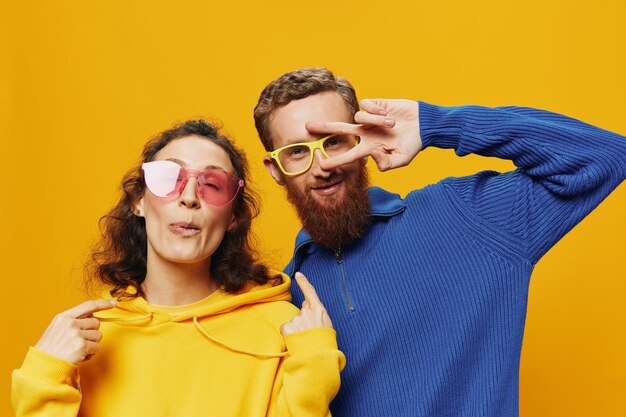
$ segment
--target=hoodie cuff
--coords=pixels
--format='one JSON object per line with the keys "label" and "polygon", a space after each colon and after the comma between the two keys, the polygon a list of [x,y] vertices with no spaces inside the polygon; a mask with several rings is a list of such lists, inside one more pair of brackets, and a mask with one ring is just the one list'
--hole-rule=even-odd
{"label": "hoodie cuff", "polygon": [[56,383],[73,383],[77,372],[77,366],[73,364],[34,347],[30,347],[20,370],[26,374],[31,375],[39,379]]}
{"label": "hoodie cuff", "polygon": [[301,331],[288,335],[284,338],[286,346],[290,356],[314,351],[327,350],[338,350],[335,330],[327,327],[321,327]]}

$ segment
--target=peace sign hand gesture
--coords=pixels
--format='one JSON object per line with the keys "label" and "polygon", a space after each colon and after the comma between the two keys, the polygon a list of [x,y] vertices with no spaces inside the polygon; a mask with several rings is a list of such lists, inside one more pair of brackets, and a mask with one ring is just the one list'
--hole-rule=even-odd
{"label": "peace sign hand gesture", "polygon": [[408,165],[422,148],[422,142],[419,130],[419,106],[417,102],[409,100],[393,99],[365,99],[360,101],[361,110],[355,114],[355,124],[340,122],[319,122],[311,121],[306,124],[307,130],[312,133],[325,134],[347,134],[360,136],[361,140],[359,144],[346,153],[320,161],[320,166],[325,170],[331,170],[341,165],[347,164],[368,156],[372,157],[376,163],[379,170],[383,171]]}

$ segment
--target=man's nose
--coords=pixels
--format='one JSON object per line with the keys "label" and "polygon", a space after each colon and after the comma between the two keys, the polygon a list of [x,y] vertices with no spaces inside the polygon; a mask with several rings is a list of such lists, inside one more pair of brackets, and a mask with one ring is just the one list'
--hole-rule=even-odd
{"label": "man's nose", "polygon": [[189,208],[195,209],[200,207],[200,201],[198,195],[198,180],[194,177],[190,177],[184,185],[179,197],[179,206],[183,206]]}
{"label": "man's nose", "polygon": [[324,170],[319,163],[322,159],[326,159],[320,149],[315,149],[313,155],[313,159],[311,169],[311,174],[317,177],[327,178],[331,175],[331,171]]}

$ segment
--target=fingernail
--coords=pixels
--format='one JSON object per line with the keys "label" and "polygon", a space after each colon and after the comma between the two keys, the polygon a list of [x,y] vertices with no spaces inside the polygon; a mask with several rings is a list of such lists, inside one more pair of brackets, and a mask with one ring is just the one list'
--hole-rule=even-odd
{"label": "fingernail", "polygon": [[379,115],[384,116],[388,115],[387,114],[387,112],[383,110],[381,110],[380,112],[379,110]]}
{"label": "fingernail", "polygon": [[299,272],[296,272],[295,275],[296,278],[301,277],[303,274]]}
{"label": "fingernail", "polygon": [[389,127],[393,127],[395,124],[395,123],[394,119],[386,118],[384,121],[384,125]]}

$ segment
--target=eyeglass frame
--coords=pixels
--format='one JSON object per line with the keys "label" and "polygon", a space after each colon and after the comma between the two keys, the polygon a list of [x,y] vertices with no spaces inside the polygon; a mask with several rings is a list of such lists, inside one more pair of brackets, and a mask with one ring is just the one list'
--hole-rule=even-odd
{"label": "eyeglass frame", "polygon": [[[174,199],[179,198],[188,184],[188,180],[195,177],[198,182],[199,178],[208,172],[213,171],[220,171],[227,175],[230,181],[237,184],[237,189],[231,199],[227,202],[220,204],[211,203],[206,200],[200,187],[198,186],[196,190],[196,195],[208,205],[214,207],[223,207],[229,205],[237,196],[244,186],[244,181],[234,174],[219,168],[210,168],[202,171],[198,170],[188,169],[174,161],[168,160],[155,160],[142,163],[141,167],[143,180],[145,186],[152,194],[161,199]],[[177,187],[175,186],[165,197],[155,193],[148,184],[146,176],[146,167],[154,163],[158,163],[160,162],[166,162],[175,164],[180,168],[179,173],[183,172],[186,178],[184,182]]]}
{"label": "eyeglass frame", "polygon": [[[276,162],[279,168],[284,175],[291,176],[301,175],[309,170],[313,163],[315,150],[319,149],[326,158],[330,158],[322,146],[327,140],[333,137],[342,136],[344,135],[331,134],[314,141],[306,142],[300,142],[289,144],[269,152],[268,153],[269,157]],[[279,159],[278,154],[285,149],[298,146],[304,146],[308,147],[311,153],[307,167],[304,169],[295,173],[286,172]],[[355,135],[348,135],[355,137],[355,146],[360,143],[360,137]]]}

